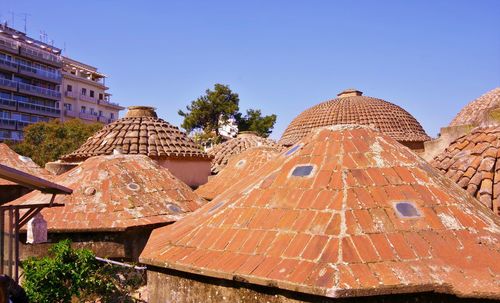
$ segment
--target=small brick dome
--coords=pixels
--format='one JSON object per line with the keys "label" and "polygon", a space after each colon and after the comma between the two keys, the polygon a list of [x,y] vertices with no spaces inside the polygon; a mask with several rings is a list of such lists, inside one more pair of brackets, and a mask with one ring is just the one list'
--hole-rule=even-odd
{"label": "small brick dome", "polygon": [[500,88],[499,86],[467,104],[457,115],[450,124],[450,126],[469,125],[479,126],[485,124],[493,124],[498,125],[500,121]]}
{"label": "small brick dome", "polygon": [[356,124],[370,126],[374,127],[384,134],[413,149],[422,149],[424,141],[430,140],[430,138],[425,132],[421,125],[412,115],[402,108],[396,105],[386,101],[372,97],[362,96],[362,92],[354,89],[348,89],[338,94],[338,98],[321,103],[306,110],[296,117],[289,125],[280,139],[279,143],[286,146],[290,146],[294,144],[304,137],[314,129],[319,127],[342,124]]}
{"label": "small brick dome", "polygon": [[209,155],[214,157],[211,168],[212,173],[216,174],[224,168],[227,164],[230,158],[241,153],[246,150],[255,147],[265,146],[280,149],[280,151],[282,147],[272,140],[258,136],[258,135],[252,132],[240,132],[237,137],[229,140],[221,144],[217,145],[207,152]]}
{"label": "small brick dome", "polygon": [[153,108],[145,106],[130,106],[126,116],[106,126],[91,137],[79,148],[75,151],[62,157],[61,160],[75,162],[82,161],[93,156],[113,154],[115,150],[125,154],[141,154],[146,155],[154,159],[171,158],[204,158],[209,159],[209,157],[194,141],[176,127],[162,119],[158,118]]}

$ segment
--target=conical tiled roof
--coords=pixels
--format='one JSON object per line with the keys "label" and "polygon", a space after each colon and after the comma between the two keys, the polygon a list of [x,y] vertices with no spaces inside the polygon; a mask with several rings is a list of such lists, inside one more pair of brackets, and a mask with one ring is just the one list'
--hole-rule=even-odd
{"label": "conical tiled roof", "polygon": [[491,209],[496,213],[500,215],[500,160],[500,127],[491,127],[487,128],[476,128],[469,134],[462,137],[451,143],[449,147],[430,163],[451,179],[478,199],[486,206]]}
{"label": "conical tiled roof", "polygon": [[287,128],[278,143],[286,146],[290,146],[294,144],[304,137],[315,128],[334,125],[355,124],[370,126],[400,142],[423,142],[430,139],[418,121],[412,115],[402,108],[389,102],[379,99],[370,97],[362,96],[362,92],[355,90],[347,90],[338,94],[338,98],[318,104],[304,111],[293,120]]}
{"label": "conical tiled roof", "polygon": [[60,158],[66,161],[81,161],[93,156],[102,155],[111,155],[115,149],[124,154],[143,154],[155,159],[162,158],[209,158],[194,141],[176,127],[163,120],[158,118],[153,108],[142,106],[129,107],[126,117],[125,117],[107,125],[90,138],[79,148],[75,151]]}
{"label": "conical tiled roof", "polygon": [[[45,179],[51,179],[52,175],[47,171],[39,166],[29,158],[18,154],[9,147],[9,146],[4,143],[0,143],[0,164],[8,166],[32,175]],[[14,183],[0,178],[0,185],[14,185]]]}
{"label": "conical tiled roof", "polygon": [[[118,231],[137,226],[164,224],[175,221],[204,204],[204,200],[200,198],[186,185],[173,176],[168,170],[160,166],[156,162],[144,155],[113,155],[109,156],[98,156],[90,158],[77,167],[61,175],[55,177],[54,182],[72,189],[74,193],[65,196],[57,195],[55,203],[65,203],[64,207],[46,208],[41,212],[46,219],[50,231]],[[33,192],[9,203],[14,204],[49,202],[51,196]]]}
{"label": "conical tiled roof", "polygon": [[475,199],[412,152],[389,137],[360,126],[336,126],[315,131],[311,136],[259,169],[255,175],[242,180],[199,210],[170,226],[159,228],[153,232],[140,259],[143,263],[211,277],[240,281],[329,297],[350,297],[400,293],[437,292],[469,297],[500,299],[500,235],[499,218]]}
{"label": "conical tiled roof", "polygon": [[241,132],[237,137],[229,140],[221,144],[218,144],[208,151],[209,155],[214,157],[211,168],[212,173],[216,174],[224,168],[227,164],[230,158],[250,148],[262,146],[266,146],[276,148],[282,148],[272,140],[265,138],[259,136],[251,132]]}
{"label": "conical tiled roof", "polygon": [[232,157],[227,164],[217,175],[210,177],[208,182],[194,191],[200,196],[206,199],[211,200],[226,190],[227,190],[239,180],[244,179],[254,174],[257,170],[271,159],[277,156],[279,152],[279,150],[273,147],[265,146],[251,148]]}
{"label": "conical tiled roof", "polygon": [[465,106],[451,122],[449,126],[470,125],[479,126],[485,124],[489,124],[493,123],[497,126],[500,121],[500,87],[497,87],[474,100]]}

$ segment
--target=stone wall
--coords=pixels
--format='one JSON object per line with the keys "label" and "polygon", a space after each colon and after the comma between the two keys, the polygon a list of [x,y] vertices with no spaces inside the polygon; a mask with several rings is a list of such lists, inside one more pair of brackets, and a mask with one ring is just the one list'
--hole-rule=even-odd
{"label": "stone wall", "polygon": [[425,148],[425,152],[421,155],[425,160],[430,161],[435,157],[446,149],[452,142],[461,137],[469,133],[474,127],[470,125],[460,125],[462,126],[443,127],[440,131],[440,135],[438,138],[424,143]]}
{"label": "stone wall", "polygon": [[43,256],[47,255],[48,249],[51,245],[65,239],[69,239],[73,241],[72,248],[86,248],[92,250],[97,256],[105,258],[116,259],[136,262],[146,243],[152,230],[152,227],[136,230],[131,230],[123,232],[96,232],[74,233],[48,233],[48,243],[34,244],[26,244],[26,233],[20,234],[20,256],[22,261],[29,256]]}
{"label": "stone wall", "polygon": [[418,303],[422,302],[429,303],[433,302],[446,303],[458,302],[483,303],[494,301],[474,299],[465,299],[450,295],[431,293],[423,293],[404,295],[393,295],[337,299],[333,299],[320,296],[308,295],[301,293],[270,287],[261,286],[235,281],[214,278],[150,266],[148,266],[147,276],[149,303],[179,302],[190,302],[217,303],[221,302],[242,303],[258,303],[262,302],[271,303],[327,302],[342,303],[354,303],[358,302],[369,303]]}

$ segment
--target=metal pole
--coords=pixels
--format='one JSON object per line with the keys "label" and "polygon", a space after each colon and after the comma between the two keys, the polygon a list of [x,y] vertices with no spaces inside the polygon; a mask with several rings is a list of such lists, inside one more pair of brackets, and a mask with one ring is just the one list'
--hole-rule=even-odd
{"label": "metal pole", "polygon": [[12,277],[12,269],[13,249],[13,211],[12,207],[9,207],[9,244],[9,253],[8,251],[9,257],[8,261],[9,271],[9,277]]}
{"label": "metal pole", "polygon": [[5,209],[1,207],[0,212],[0,227],[1,225],[0,235],[1,239],[0,244],[0,274],[4,274],[4,262],[5,254],[4,250],[5,242],[5,226],[4,213]]}
{"label": "metal pole", "polygon": [[14,245],[15,249],[15,280],[17,284],[19,281],[19,209],[15,208],[15,241]]}

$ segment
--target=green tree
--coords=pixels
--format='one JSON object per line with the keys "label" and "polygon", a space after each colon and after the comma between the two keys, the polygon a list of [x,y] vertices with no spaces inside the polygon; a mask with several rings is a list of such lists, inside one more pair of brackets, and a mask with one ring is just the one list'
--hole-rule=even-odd
{"label": "green tree", "polygon": [[79,147],[91,136],[103,127],[101,123],[86,124],[76,118],[63,123],[58,120],[53,120],[49,122],[40,122],[32,124],[24,128],[24,140],[18,143],[9,142],[9,145],[19,154],[32,158],[32,160],[41,166],[48,162],[56,160],[61,156],[75,150]]}
{"label": "green tree", "polygon": [[235,116],[238,112],[239,108],[239,98],[238,94],[232,92],[229,86],[221,84],[215,84],[214,90],[207,89],[204,95],[191,102],[191,104],[186,107],[187,111],[185,112],[179,109],[178,114],[185,118],[181,126],[189,132],[196,130],[202,130],[206,135],[214,132],[216,137],[219,137],[219,132],[218,130],[220,122],[224,123],[231,117]]}
{"label": "green tree", "polygon": [[24,274],[23,286],[30,301],[35,303],[56,302],[117,302],[138,302],[129,295],[144,282],[144,278],[133,269],[119,267],[97,261],[93,252],[87,249],[72,249],[70,240],[64,240],[50,247],[48,256],[41,258],[30,257],[22,263]]}
{"label": "green tree", "polygon": [[278,117],[274,114],[266,116],[262,116],[261,110],[248,109],[245,116],[242,118],[240,113],[237,117],[238,125],[238,131],[252,131],[263,137],[267,138],[271,133],[277,118]]}

